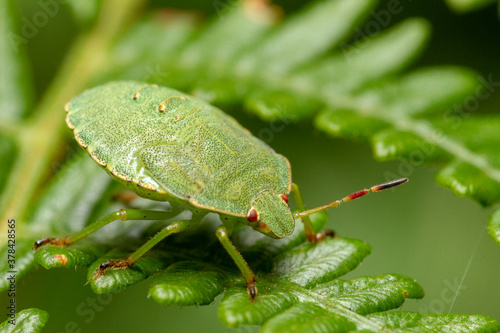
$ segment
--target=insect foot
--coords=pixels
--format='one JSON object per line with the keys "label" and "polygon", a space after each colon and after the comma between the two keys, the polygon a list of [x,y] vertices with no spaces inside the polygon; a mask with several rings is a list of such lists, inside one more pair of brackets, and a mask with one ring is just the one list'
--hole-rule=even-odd
{"label": "insect foot", "polygon": [[326,229],[316,234],[315,237],[314,242],[320,242],[328,238],[333,238],[337,237],[337,236],[333,230],[329,229]]}
{"label": "insect foot", "polygon": [[62,238],[58,238],[48,237],[49,238],[44,238],[36,241],[34,244],[33,250],[36,251],[42,246],[49,244],[54,246],[69,245],[69,243],[67,241],[66,237]]}
{"label": "insect foot", "polygon": [[256,286],[252,283],[247,288],[248,293],[252,301],[255,301],[255,298],[257,294],[257,290]]}
{"label": "insect foot", "polygon": [[250,297],[251,301],[255,301],[255,300],[257,293],[257,288],[255,285],[256,280],[254,277],[254,280],[248,284],[247,285],[247,290],[248,294]]}
{"label": "insect foot", "polygon": [[96,272],[96,278],[99,278],[103,276],[106,270],[113,268],[114,269],[124,269],[128,267],[134,265],[132,264],[134,263],[127,259],[123,260],[113,260],[107,261],[101,264]]}

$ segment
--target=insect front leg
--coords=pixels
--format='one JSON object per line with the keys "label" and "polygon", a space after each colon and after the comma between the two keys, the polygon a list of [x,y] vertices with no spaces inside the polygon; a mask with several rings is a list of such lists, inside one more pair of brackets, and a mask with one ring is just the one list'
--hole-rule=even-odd
{"label": "insect front leg", "polygon": [[[317,234],[308,215],[300,218],[304,224],[304,229],[306,237],[310,242],[318,242],[323,240],[327,237],[331,237],[335,236],[334,230],[326,229],[318,233]],[[297,184],[293,183],[292,186],[292,192],[293,192],[296,204],[300,212],[306,211],[304,202],[303,197]]]}
{"label": "insect front leg", "polygon": [[99,277],[103,275],[105,271],[111,268],[118,269],[122,269],[133,265],[147,252],[161,241],[170,235],[184,231],[198,226],[204,216],[202,215],[196,215],[198,216],[193,216],[191,220],[183,220],[171,222],[170,224],[162,229],[138,249],[124,259],[105,261],[107,262],[102,263],[96,273],[96,277]]}
{"label": "insect front leg", "polygon": [[247,291],[251,299],[254,300],[257,294],[257,289],[255,285],[256,280],[256,276],[250,268],[245,260],[240,253],[236,248],[229,238],[230,233],[225,226],[219,226],[216,230],[216,235],[220,242],[234,261],[240,270],[245,279],[247,286]]}
{"label": "insect front leg", "polygon": [[57,246],[58,245],[70,245],[94,232],[112,222],[118,220],[126,221],[127,220],[159,220],[171,218],[179,214],[179,210],[159,211],[128,209],[121,209],[121,210],[111,213],[98,220],[76,233],[60,238],[54,238],[52,237],[41,239],[35,242],[34,247],[35,252],[40,247],[48,244]]}

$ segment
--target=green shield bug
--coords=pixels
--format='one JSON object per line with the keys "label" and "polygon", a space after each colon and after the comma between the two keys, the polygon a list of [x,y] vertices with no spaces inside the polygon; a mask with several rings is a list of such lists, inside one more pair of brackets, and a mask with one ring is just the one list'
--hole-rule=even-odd
{"label": "green shield bug", "polygon": [[[308,216],[362,196],[370,192],[375,192],[405,183],[407,178],[392,181],[355,192],[341,199],[307,211],[297,184],[292,184],[290,164],[286,158],[255,137],[232,118],[216,108],[198,99],[169,88],[137,82],[113,82],[87,91],[71,100],[66,106],[66,121],[80,146],[86,150],[94,161],[104,168],[116,180],[140,196],[157,201],[168,201],[172,208],[166,211],[123,209],[105,216],[77,233],[62,238],[46,238],[35,242],[35,250],[44,245],[70,245],[114,220],[156,220],[172,218],[185,210],[193,212],[191,219],[172,222],[125,259],[103,262],[97,272],[99,277],[109,269],[121,269],[133,265],[149,250],[167,236],[196,227],[205,215],[211,212],[219,213],[222,223],[216,230],[216,236],[232,258],[244,276],[250,298],[254,299],[257,294],[256,277],[229,237],[235,223],[243,223],[268,236],[280,239],[292,233],[296,219],[301,218],[304,224],[307,239],[312,242],[320,241],[333,233],[327,229],[316,235]],[[287,194],[293,192],[299,212],[294,214],[290,211]]]}

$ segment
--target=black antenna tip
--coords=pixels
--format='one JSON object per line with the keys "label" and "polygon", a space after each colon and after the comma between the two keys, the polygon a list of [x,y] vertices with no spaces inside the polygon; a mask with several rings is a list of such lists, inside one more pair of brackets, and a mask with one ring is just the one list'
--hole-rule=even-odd
{"label": "black antenna tip", "polygon": [[407,182],[408,180],[408,178],[400,178],[402,179],[395,180],[381,184],[374,186],[370,189],[374,192],[375,192],[398,186]]}

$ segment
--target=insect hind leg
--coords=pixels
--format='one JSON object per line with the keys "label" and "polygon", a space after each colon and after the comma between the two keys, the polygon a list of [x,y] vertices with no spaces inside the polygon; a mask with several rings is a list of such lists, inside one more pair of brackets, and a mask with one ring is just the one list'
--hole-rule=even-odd
{"label": "insect hind leg", "polygon": [[170,235],[194,228],[201,222],[203,215],[199,216],[195,216],[190,220],[183,220],[171,222],[170,224],[162,229],[155,235],[134,252],[124,259],[114,260],[110,260],[102,263],[96,273],[97,278],[101,277],[108,269],[123,269],[133,265],[146,253],[161,241]]}

